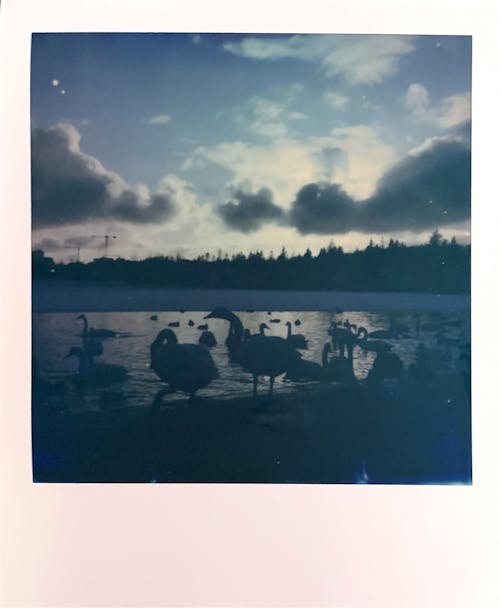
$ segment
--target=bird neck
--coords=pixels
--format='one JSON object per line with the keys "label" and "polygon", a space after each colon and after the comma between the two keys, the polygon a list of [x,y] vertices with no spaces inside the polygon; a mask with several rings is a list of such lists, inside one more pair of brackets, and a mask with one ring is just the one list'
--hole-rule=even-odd
{"label": "bird neck", "polygon": [[291,328],[291,323],[287,323],[287,338],[288,338],[292,335]]}
{"label": "bird neck", "polygon": [[88,323],[87,319],[85,315],[82,315],[82,319],[84,326],[83,332],[86,337],[88,334]]}

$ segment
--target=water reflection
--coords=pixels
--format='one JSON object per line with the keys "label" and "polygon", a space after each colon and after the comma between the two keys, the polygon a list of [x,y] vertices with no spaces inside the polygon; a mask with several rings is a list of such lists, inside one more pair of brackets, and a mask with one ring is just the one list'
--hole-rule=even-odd
{"label": "water reflection", "polygon": [[[70,384],[66,402],[71,410],[93,410],[119,406],[149,406],[156,392],[163,385],[149,367],[150,357],[149,346],[160,330],[172,323],[179,324],[174,330],[180,342],[197,343],[201,332],[197,327],[208,322],[203,318],[210,311],[162,312],[149,311],[141,313],[119,312],[93,313],[87,315],[90,327],[107,328],[117,332],[117,336],[103,341],[104,353],[100,359],[106,362],[124,365],[130,377],[124,382],[106,389],[93,385],[77,388]],[[253,333],[258,333],[260,323],[269,324],[267,335],[286,337],[288,321],[292,322],[292,332],[304,334],[308,342],[308,350],[302,351],[304,359],[320,363],[324,344],[329,340],[328,331],[332,321],[346,322],[365,327],[368,332],[389,328],[395,322],[408,328],[407,337],[386,340],[407,368],[414,363],[419,344],[423,344],[430,349],[445,345],[450,360],[457,359],[460,344],[470,341],[469,314],[455,312],[450,314],[423,312],[394,314],[347,311],[340,315],[332,312],[274,311],[271,316],[268,312],[242,312],[237,313],[245,327]],[[72,347],[81,345],[81,324],[74,313],[33,313],[33,355],[38,365],[39,375],[52,382],[67,381],[77,370],[78,361],[64,358]],[[211,351],[220,376],[199,394],[223,400],[252,394],[251,376],[238,365],[230,362],[224,342],[229,328],[227,322],[219,319],[210,319],[208,324],[218,343]],[[365,380],[377,353],[354,348],[354,372],[357,380]],[[297,390],[297,385],[282,376],[276,379],[275,391],[286,392]],[[185,394],[177,393],[169,396],[169,400],[186,400]],[[295,325],[295,320],[300,320],[300,327]],[[271,323],[271,319],[280,321]]]}

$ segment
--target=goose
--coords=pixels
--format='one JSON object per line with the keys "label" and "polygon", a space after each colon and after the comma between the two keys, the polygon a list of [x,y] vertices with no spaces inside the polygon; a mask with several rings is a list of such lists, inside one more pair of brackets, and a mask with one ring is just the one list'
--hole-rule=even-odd
{"label": "goose", "polygon": [[88,327],[88,321],[85,314],[82,314],[75,318],[83,321],[84,325],[82,336],[87,336],[87,335],[91,338],[105,338],[114,337],[119,334],[115,331],[107,329],[101,328],[97,329]]}
{"label": "goose", "polygon": [[330,359],[329,355],[331,351],[331,346],[328,341],[323,347],[322,356],[322,381],[349,382],[357,381],[353,369],[353,356],[352,345],[348,345],[348,357],[334,357]]}
{"label": "goose", "polygon": [[316,381],[324,381],[324,368],[316,362],[301,358],[291,367],[287,371],[285,379],[295,381],[307,381],[311,380]]}
{"label": "goose", "polygon": [[294,323],[295,326],[300,326],[301,324],[301,323],[300,319],[296,319]]}
{"label": "goose", "polygon": [[211,331],[203,331],[200,336],[199,339],[199,343],[209,348],[213,347],[217,345],[217,343],[216,339],[214,335]]}
{"label": "goose", "polygon": [[358,337],[357,343],[363,350],[367,351],[382,352],[386,352],[392,349],[392,345],[388,343],[381,340],[368,340],[368,333],[365,327],[360,326],[357,333]]}
{"label": "goose", "polygon": [[162,381],[168,383],[172,392],[179,390],[189,394],[190,400],[194,399],[196,392],[210,384],[212,380],[218,377],[218,371],[208,349],[202,344],[179,344],[175,333],[169,329],[162,329],[150,346],[151,361],[150,366]]}
{"label": "goose", "polygon": [[178,328],[180,326],[180,322],[178,321],[174,322],[172,322],[168,323],[168,327],[174,327]]}
{"label": "goose", "polygon": [[83,346],[84,351],[88,358],[91,364],[94,356],[100,356],[103,352],[103,347],[102,342],[95,337],[93,332],[96,330],[89,330],[87,321],[85,315],[81,315],[76,319],[82,319],[84,322],[84,327],[82,336]]}
{"label": "goose", "polygon": [[208,330],[208,324],[201,324],[197,326],[197,329],[200,330],[204,331]]}
{"label": "goose", "polygon": [[154,314],[156,315],[151,315],[150,318],[150,320],[154,321],[158,321],[158,315]]}
{"label": "goose", "polygon": [[358,325],[350,323],[348,319],[346,319],[343,324],[344,327],[348,329],[351,329],[356,330]]}
{"label": "goose", "polygon": [[367,333],[368,338],[375,338],[396,339],[402,336],[406,336],[408,330],[407,326],[399,324],[400,325],[395,324],[394,320],[391,318],[389,322],[389,328],[385,329],[377,330]]}
{"label": "goose", "polygon": [[276,318],[272,319],[269,321],[272,323],[280,323],[281,321],[280,319]]}
{"label": "goose", "polygon": [[73,378],[74,382],[80,384],[102,384],[125,381],[128,377],[128,373],[125,367],[117,364],[111,364],[102,362],[96,363],[91,362],[82,348],[78,347],[72,347],[65,358],[75,357],[79,360],[78,372]]}
{"label": "goose", "polygon": [[292,329],[291,331],[292,324],[289,320],[286,324],[287,328],[287,335],[286,339],[289,344],[298,349],[308,349],[307,341],[304,335],[300,334],[292,334]]}
{"label": "goose", "polygon": [[193,320],[191,319],[188,321],[188,325],[191,327],[193,327],[195,324]]}
{"label": "goose", "polygon": [[294,366],[301,356],[287,341],[280,337],[260,335],[244,341],[243,336],[243,326],[241,320],[232,312],[223,308],[216,308],[204,318],[216,318],[226,320],[231,324],[232,330],[229,335],[230,339],[227,345],[234,360],[253,376],[253,394],[255,399],[257,394],[258,376],[270,376],[270,386],[269,395],[272,396],[274,381],[276,377],[284,373],[290,368]]}
{"label": "goose", "polygon": [[358,334],[353,332],[351,327],[348,329],[339,327],[337,321],[333,321],[327,333],[332,337],[332,344],[335,349],[337,346],[343,356],[346,348],[351,349],[357,342]]}

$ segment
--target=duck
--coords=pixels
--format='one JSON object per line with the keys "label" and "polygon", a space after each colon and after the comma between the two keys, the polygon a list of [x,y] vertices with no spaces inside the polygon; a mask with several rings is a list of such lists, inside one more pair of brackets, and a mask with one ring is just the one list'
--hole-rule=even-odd
{"label": "duck", "polygon": [[301,324],[301,323],[300,319],[296,319],[294,322],[295,327],[296,326],[300,326]]}
{"label": "duck", "polygon": [[150,316],[150,320],[154,321],[158,321],[158,315],[155,314]]}
{"label": "duck", "polygon": [[178,321],[174,321],[176,322],[172,322],[168,323],[168,327],[173,327],[178,328],[180,326],[180,322]]}
{"label": "duck", "polygon": [[191,319],[189,319],[188,324],[188,326],[193,327],[195,324],[193,320]]}
{"label": "duck", "polygon": [[241,320],[232,312],[224,308],[216,308],[204,318],[216,318],[225,320],[230,323],[230,332],[226,343],[234,361],[238,363],[253,376],[253,395],[255,400],[257,394],[258,376],[268,376],[270,380],[269,396],[272,396],[275,378],[287,372],[289,368],[293,367],[301,357],[300,353],[296,350],[283,338],[263,335],[255,336],[245,341],[243,337],[244,330]]}
{"label": "duck", "polygon": [[308,349],[308,344],[306,339],[304,335],[300,334],[292,334],[292,324],[289,320],[286,324],[287,328],[287,332],[286,341],[290,344],[295,348],[303,350]]}
{"label": "duck", "polygon": [[150,346],[150,354],[151,358],[150,367],[163,382],[167,383],[172,391],[181,391],[189,394],[189,399],[193,400],[197,391],[206,387],[219,375],[217,368],[208,349],[203,344],[179,344],[175,333],[170,329],[162,329]]}
{"label": "duck", "polygon": [[208,330],[208,324],[201,324],[197,326],[197,329],[200,330],[204,331]]}

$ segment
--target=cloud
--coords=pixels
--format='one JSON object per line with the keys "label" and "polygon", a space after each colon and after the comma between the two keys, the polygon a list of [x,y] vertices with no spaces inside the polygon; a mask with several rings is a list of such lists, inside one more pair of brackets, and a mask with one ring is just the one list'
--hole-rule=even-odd
{"label": "cloud", "polygon": [[157,115],[143,120],[146,124],[153,125],[165,125],[169,123],[171,119],[170,115],[165,114],[161,114],[163,115]]}
{"label": "cloud", "polygon": [[247,233],[257,230],[266,222],[280,220],[284,214],[282,209],[273,203],[273,199],[272,192],[266,188],[261,188],[258,192],[254,193],[245,191],[241,187],[234,189],[233,197],[237,202],[231,201],[218,207],[217,211],[227,225],[236,230]]}
{"label": "cloud", "polygon": [[470,148],[467,142],[449,138],[435,139],[428,146],[424,146],[419,153],[410,154],[382,176],[373,195],[362,202],[356,202],[337,184],[313,183],[300,188],[289,214],[289,221],[302,234],[342,234],[351,231],[366,233],[406,230],[416,231],[448,225],[466,220],[470,217]]}
{"label": "cloud", "polygon": [[451,128],[471,120],[471,97],[470,93],[463,93],[444,98],[441,104],[438,114],[438,121],[441,127],[447,129]]}
{"label": "cloud", "polygon": [[261,96],[252,96],[246,105],[245,113],[237,112],[234,117],[236,123],[245,123],[248,115],[251,117],[248,127],[252,132],[265,137],[273,138],[284,138],[288,133],[287,121],[294,121],[306,119],[308,117],[302,112],[290,109],[297,96],[302,92],[304,87],[301,83],[296,83],[287,87],[280,87],[274,90],[276,99],[272,100]]}
{"label": "cloud", "polygon": [[326,91],[323,96],[326,103],[330,106],[335,109],[340,109],[345,108],[349,101],[349,97],[339,93],[332,91]]}
{"label": "cloud", "polygon": [[422,85],[418,83],[412,83],[408,88],[403,99],[405,107],[407,108],[412,117],[418,120],[428,120],[430,116],[430,98],[427,89]]}
{"label": "cloud", "polygon": [[66,123],[57,125],[48,129],[34,129],[32,135],[32,219],[34,228],[73,224],[98,219],[111,219],[133,223],[151,223],[170,219],[175,212],[175,202],[170,194],[150,193],[145,185],[130,186],[120,175],[106,169],[95,157],[83,153],[80,149],[80,135],[72,125]]}
{"label": "cloud", "polygon": [[262,61],[274,61],[286,59],[295,59],[319,64],[321,70],[329,77],[340,76],[352,84],[377,84],[397,73],[399,59],[415,50],[414,36],[381,35],[323,35],[300,35],[273,37],[247,37],[237,42],[228,42],[223,45],[225,50],[239,56]]}
{"label": "cloud", "polygon": [[378,130],[366,125],[352,126],[333,129],[330,134],[320,137],[311,137],[300,140],[289,137],[253,144],[241,142],[222,142],[214,146],[201,146],[196,149],[193,156],[184,163],[183,169],[187,170],[206,167],[208,162],[220,166],[231,174],[230,181],[234,183],[250,182],[254,189],[266,187],[272,190],[277,204],[285,208],[289,207],[297,192],[304,184],[319,181],[331,181],[339,183],[346,192],[357,199],[364,199],[373,193],[378,178],[394,161],[394,150],[382,140]]}
{"label": "cloud", "polygon": [[417,83],[412,83],[408,88],[403,98],[403,103],[413,119],[420,122],[426,122],[431,123],[443,129],[450,129],[467,122],[471,120],[471,97],[470,93],[463,93],[445,97],[437,105],[433,105],[429,93],[424,85]]}

